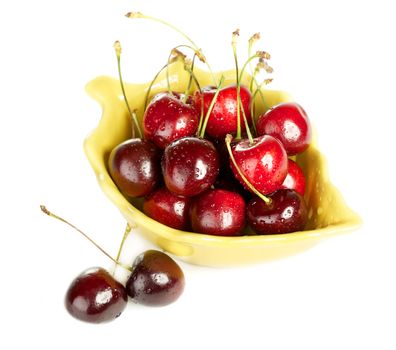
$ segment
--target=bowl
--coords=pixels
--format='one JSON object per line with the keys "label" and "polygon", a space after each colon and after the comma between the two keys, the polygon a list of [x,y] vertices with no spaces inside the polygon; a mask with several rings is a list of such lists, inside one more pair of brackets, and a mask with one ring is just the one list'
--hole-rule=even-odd
{"label": "bowl", "polygon": [[[107,164],[110,152],[115,146],[131,137],[131,121],[124,102],[118,80],[102,76],[90,81],[86,87],[86,92],[101,105],[103,113],[98,125],[84,142],[85,153],[95,173],[100,186],[105,194],[119,209],[125,218],[131,225],[139,227],[139,231],[142,235],[162,249],[189,263],[208,266],[225,266],[238,265],[277,259],[301,252],[316,245],[321,240],[354,230],[361,225],[361,218],[348,207],[339,191],[329,180],[327,162],[314,141],[305,152],[296,156],[295,160],[302,167],[307,181],[305,198],[308,209],[308,222],[305,231],[274,235],[249,235],[234,237],[224,237],[181,231],[166,226],[146,216],[141,210],[143,199],[139,198],[129,202],[121,193],[110,177]],[[145,96],[150,83],[143,84],[126,84],[125,88],[127,97],[132,109],[137,109],[138,119],[142,120]],[[256,112],[264,112],[273,105],[293,100],[287,92],[263,89],[265,104],[256,94]],[[183,92],[186,88],[189,77],[182,64],[175,63],[169,67],[169,78],[173,90]],[[167,89],[166,74],[161,74],[153,85],[151,95]],[[213,77],[207,72],[195,68],[195,71],[201,86],[211,85]],[[235,81],[235,71],[215,73],[218,80],[223,73],[225,79],[223,87]],[[250,76],[246,75],[241,83],[248,84]]]}

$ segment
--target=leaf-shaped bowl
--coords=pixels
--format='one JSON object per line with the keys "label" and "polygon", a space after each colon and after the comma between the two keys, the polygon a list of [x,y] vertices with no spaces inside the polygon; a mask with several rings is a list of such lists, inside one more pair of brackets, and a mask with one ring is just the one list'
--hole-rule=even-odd
{"label": "leaf-shaped bowl", "polygon": [[[95,173],[100,186],[109,199],[117,206],[128,222],[139,227],[139,232],[161,248],[189,263],[210,266],[223,266],[238,265],[281,258],[303,251],[317,244],[320,240],[353,230],[361,225],[361,218],[347,206],[339,191],[329,180],[326,160],[314,143],[304,152],[296,156],[296,161],[303,169],[307,182],[305,199],[310,213],[305,231],[274,235],[249,235],[234,237],[215,236],[182,231],[168,227],[148,217],[141,211],[142,199],[137,199],[130,202],[123,196],[110,177],[107,164],[110,152],[118,144],[131,137],[131,122],[121,92],[119,81],[108,77],[98,77],[87,84],[86,90],[102,107],[103,113],[99,124],[85,140],[84,147],[86,155]],[[149,83],[145,84],[126,84],[126,94],[131,107],[137,110],[139,122],[142,118],[145,98]],[[256,110],[260,113],[279,103],[292,100],[290,95],[282,91],[263,89],[264,101],[256,95]],[[183,92],[186,88],[189,77],[182,64],[174,63],[169,70],[170,82],[173,90]],[[201,86],[211,85],[213,77],[207,72],[196,69],[195,71]],[[163,73],[152,87],[151,95],[167,89],[166,77]],[[223,87],[234,82],[235,71],[227,71],[215,74],[218,80],[223,73],[225,79]],[[242,83],[248,84],[250,77],[246,76]]]}

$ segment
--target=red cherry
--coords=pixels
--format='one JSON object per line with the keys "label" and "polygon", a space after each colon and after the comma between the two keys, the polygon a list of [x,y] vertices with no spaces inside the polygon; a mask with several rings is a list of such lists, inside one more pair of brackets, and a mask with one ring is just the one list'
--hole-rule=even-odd
{"label": "red cherry", "polygon": [[307,211],[305,203],[301,195],[296,192],[297,191],[286,189],[281,189],[267,196],[271,199],[271,204],[266,204],[263,200],[257,197],[253,198],[249,203],[247,209],[247,220],[251,228],[258,234],[276,234],[293,232],[303,230],[306,224],[307,218]]}
{"label": "red cherry", "polygon": [[192,136],[197,132],[199,117],[198,111],[191,105],[182,101],[183,95],[176,93],[171,94],[167,92],[163,92],[158,94],[152,99],[145,112],[143,120],[144,134],[147,139],[150,140],[160,148],[163,149],[173,141],[186,136]]}
{"label": "red cherry", "polygon": [[191,218],[191,224],[194,232],[223,236],[234,236],[240,234],[245,225],[245,212],[246,206],[243,197],[238,193],[220,189],[212,189],[214,190],[209,190],[198,196],[192,201],[190,214]]}
{"label": "red cherry", "polygon": [[183,272],[177,263],[170,257],[161,251],[153,250],[149,250],[139,255],[136,259],[132,267],[133,270],[126,284],[126,289],[129,296],[137,303],[149,306],[165,306],[177,300],[183,292],[185,284],[185,280]]}
{"label": "red cherry", "polygon": [[[271,136],[265,135],[254,139],[251,145],[247,139],[231,144],[232,153],[239,168],[245,177],[256,190],[263,194],[272,193],[280,187],[286,177],[287,173],[288,158],[283,146],[278,140]],[[246,185],[232,162],[230,164],[236,178],[247,188]]]}
{"label": "red cherry", "polygon": [[143,205],[143,209],[144,213],[153,219],[163,224],[176,229],[185,230],[189,229],[189,218],[190,198],[176,195],[171,192],[165,187],[163,187],[151,193],[146,199]]}
{"label": "red cherry", "polygon": [[[209,135],[214,138],[224,139],[227,134],[234,134],[237,130],[237,123],[238,119],[237,114],[237,87],[233,85],[224,88],[220,90],[212,111],[209,117],[205,132]],[[193,100],[197,110],[201,109],[202,100],[204,105],[204,114],[205,116],[216,92],[216,87],[207,87],[202,89],[202,93],[196,91],[193,96]],[[250,91],[245,87],[241,85],[240,90],[240,96],[248,123],[251,124],[251,115],[250,111],[251,97]],[[241,130],[245,130],[245,125],[243,119],[242,109],[240,115]]]}
{"label": "red cherry", "polygon": [[306,182],[304,174],[302,170],[293,160],[289,159],[288,162],[288,172],[286,177],[283,183],[280,187],[280,188],[287,189],[292,189],[299,193],[302,197],[305,194]]}
{"label": "red cherry", "polygon": [[127,196],[134,197],[144,196],[152,192],[159,182],[161,174],[160,169],[160,152],[155,145],[149,141],[135,138],[126,141],[115,147],[112,151],[109,158],[109,169],[112,179],[121,191]]}
{"label": "red cherry", "polygon": [[308,147],[311,140],[311,129],[309,120],[307,115],[303,108],[299,104],[292,102],[288,103],[283,103],[273,107],[264,114],[260,116],[256,124],[257,134],[260,135],[270,135],[280,140],[283,144],[288,155],[293,155],[302,152]]}
{"label": "red cherry", "polygon": [[65,306],[69,313],[74,317],[80,320],[93,323],[100,323],[110,321],[118,317],[123,311],[127,304],[127,294],[123,285],[118,282],[105,270],[99,267],[94,267],[86,270],[73,280],[67,292],[65,299]]}
{"label": "red cherry", "polygon": [[194,137],[186,137],[173,142],[165,149],[162,160],[162,169],[165,183],[167,188],[172,192],[178,195],[187,196],[193,196],[203,192],[207,189],[214,183],[219,172],[219,159],[217,151],[211,142],[207,140]]}

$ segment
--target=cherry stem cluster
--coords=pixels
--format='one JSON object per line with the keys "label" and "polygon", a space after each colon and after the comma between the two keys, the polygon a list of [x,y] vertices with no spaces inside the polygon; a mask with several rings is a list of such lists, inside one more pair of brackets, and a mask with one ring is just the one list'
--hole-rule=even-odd
{"label": "cherry stem cluster", "polygon": [[116,264],[131,272],[132,270],[130,267],[123,264],[118,261],[118,259],[115,259],[100,246],[94,241],[86,234],[78,228],[69,222],[55,214],[49,211],[44,205],[40,205],[40,210],[41,208],[42,212],[51,217],[61,221],[74,229],[82,235],[89,241],[98,249],[111,260]]}

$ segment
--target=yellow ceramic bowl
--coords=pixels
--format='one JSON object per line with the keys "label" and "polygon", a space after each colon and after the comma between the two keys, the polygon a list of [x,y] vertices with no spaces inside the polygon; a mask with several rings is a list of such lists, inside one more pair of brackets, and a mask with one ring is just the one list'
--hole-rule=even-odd
{"label": "yellow ceramic bowl", "polygon": [[[140,210],[142,202],[139,198],[132,204],[122,195],[110,177],[107,166],[108,157],[112,149],[121,142],[131,137],[131,124],[121,92],[119,81],[108,77],[98,77],[87,84],[86,90],[90,96],[100,103],[103,109],[103,114],[98,127],[86,138],[84,145],[85,151],[102,189],[112,202],[117,206],[128,222],[139,227],[142,234],[161,248],[190,263],[211,266],[222,266],[237,265],[280,258],[308,249],[323,239],[355,229],[361,224],[360,217],[347,206],[338,190],[330,183],[325,158],[314,144],[296,158],[297,163],[303,168],[307,181],[307,188],[305,198],[309,211],[308,223],[305,231],[276,235],[249,235],[237,237],[224,237],[186,232],[170,228],[148,217]],[[145,95],[149,84],[126,84],[126,91],[131,108],[138,110],[138,118],[142,119]],[[261,112],[278,103],[292,100],[286,92],[263,89],[266,105],[262,104],[261,98],[256,98],[257,111]],[[173,91],[184,91],[189,77],[181,64],[173,64],[170,69],[170,80]],[[161,75],[153,87],[152,94],[167,89],[165,75]],[[197,69],[196,73],[202,86],[212,84],[211,75]],[[234,81],[235,74],[232,70],[222,73],[225,77],[224,86]],[[215,75],[219,78],[221,73]]]}

